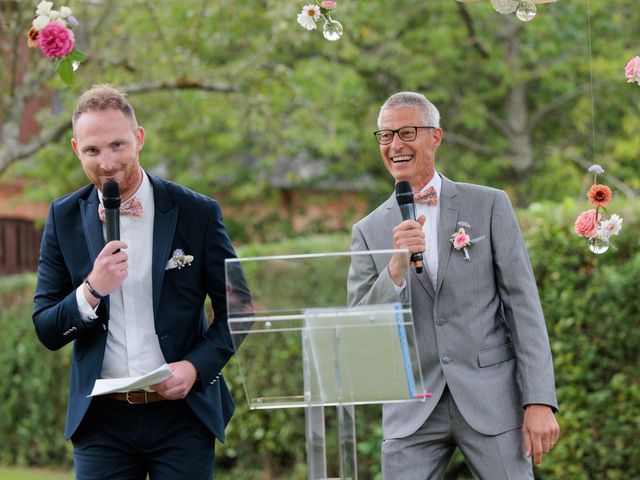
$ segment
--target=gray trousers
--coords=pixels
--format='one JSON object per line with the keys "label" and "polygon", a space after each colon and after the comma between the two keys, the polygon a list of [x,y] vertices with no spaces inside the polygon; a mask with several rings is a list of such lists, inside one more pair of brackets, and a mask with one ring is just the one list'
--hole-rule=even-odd
{"label": "gray trousers", "polygon": [[382,447],[382,461],[383,479],[388,480],[431,480],[442,479],[456,447],[460,449],[475,479],[484,480],[533,480],[532,461],[525,454],[523,435],[521,428],[509,431],[493,436],[484,435],[471,428],[463,418],[449,391],[446,387],[435,409],[420,429],[413,434],[404,438],[384,440]]}

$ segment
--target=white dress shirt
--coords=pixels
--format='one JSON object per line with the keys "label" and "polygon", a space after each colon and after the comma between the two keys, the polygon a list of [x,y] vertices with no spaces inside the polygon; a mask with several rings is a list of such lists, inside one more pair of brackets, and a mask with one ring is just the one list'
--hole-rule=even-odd
{"label": "white dress shirt", "polygon": [[[128,256],[128,275],[121,286],[109,295],[110,311],[108,334],[101,374],[101,378],[117,378],[144,375],[165,363],[155,331],[153,307],[152,282],[153,234],[155,205],[152,186],[144,170],[143,179],[138,191],[134,195],[138,197],[143,207],[143,216],[120,215],[120,237],[129,247],[125,250]],[[82,285],[75,291],[80,313],[86,321],[96,318],[96,314],[85,298]],[[106,240],[106,226],[103,225],[103,232]],[[99,193],[101,202],[103,196]]]}
{"label": "white dress shirt", "polygon": [[[429,183],[422,188],[420,192],[424,192],[430,187],[434,188],[438,197],[438,205],[428,205],[416,202],[415,205],[416,219],[423,215],[427,216],[423,227],[423,231],[425,235],[426,250],[423,254],[424,262],[428,276],[435,290],[437,280],[438,258],[438,228],[440,205],[440,199],[442,180],[437,171]],[[399,295],[406,287],[406,282],[403,277],[402,285],[394,285],[396,291]]]}
{"label": "white dress shirt", "polygon": [[440,205],[440,199],[442,180],[437,171],[431,180],[420,192],[426,191],[429,187],[433,187],[438,195],[438,205],[428,205],[421,203],[415,203],[417,217],[425,214],[426,220],[423,226],[423,232],[425,233],[426,249],[423,255],[427,269],[428,274],[435,291],[437,278],[438,262],[438,229]]}

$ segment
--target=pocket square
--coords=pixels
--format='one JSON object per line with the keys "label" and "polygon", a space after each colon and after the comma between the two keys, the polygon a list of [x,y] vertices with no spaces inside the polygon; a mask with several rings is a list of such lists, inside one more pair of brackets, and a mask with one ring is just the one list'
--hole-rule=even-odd
{"label": "pocket square", "polygon": [[164,270],[168,270],[176,268],[180,269],[191,264],[194,258],[192,255],[188,255],[184,254],[183,250],[177,248],[173,253],[171,258],[168,261]]}

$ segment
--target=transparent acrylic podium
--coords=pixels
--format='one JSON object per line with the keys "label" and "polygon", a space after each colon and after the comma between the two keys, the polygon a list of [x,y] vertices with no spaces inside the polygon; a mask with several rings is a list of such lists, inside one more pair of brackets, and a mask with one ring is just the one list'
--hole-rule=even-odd
{"label": "transparent acrylic podium", "polygon": [[236,350],[235,358],[238,363],[250,409],[305,408],[308,480],[327,479],[324,407],[337,406],[340,464],[340,479],[357,479],[357,468],[354,405],[389,402],[422,401],[429,396],[423,385],[407,286],[402,302],[390,294],[388,302],[348,307],[347,282],[351,264],[363,266],[386,265],[394,250],[245,258],[226,260],[228,323]]}

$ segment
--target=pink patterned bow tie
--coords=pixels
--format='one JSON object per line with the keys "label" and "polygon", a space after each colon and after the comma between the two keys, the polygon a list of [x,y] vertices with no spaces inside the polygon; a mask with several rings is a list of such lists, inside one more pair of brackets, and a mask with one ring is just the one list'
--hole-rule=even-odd
{"label": "pink patterned bow tie", "polygon": [[[130,215],[137,218],[142,217],[143,213],[143,209],[142,204],[138,197],[134,196],[124,202],[120,207],[120,213],[124,215]],[[105,210],[102,204],[99,204],[98,211],[100,220],[103,222],[105,221]]]}
{"label": "pink patterned bow tie", "polygon": [[438,196],[436,191],[434,187],[430,186],[426,191],[418,193],[414,195],[414,200],[416,203],[420,203],[431,206],[438,206]]}

